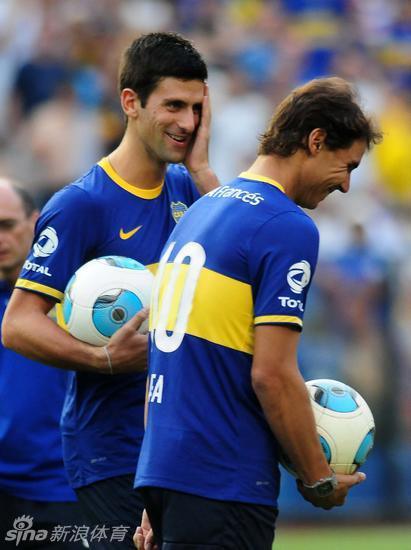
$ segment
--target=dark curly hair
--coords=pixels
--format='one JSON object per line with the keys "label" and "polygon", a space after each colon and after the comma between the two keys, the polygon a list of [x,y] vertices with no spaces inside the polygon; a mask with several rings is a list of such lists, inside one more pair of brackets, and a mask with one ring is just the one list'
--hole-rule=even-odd
{"label": "dark curly hair", "polygon": [[363,139],[369,148],[381,140],[382,134],[375,128],[371,119],[365,115],[358,102],[357,94],[350,84],[340,77],[331,77],[313,80],[294,90],[280,103],[273,116],[266,131],[260,138],[259,154],[264,155],[274,154],[283,157],[288,157],[292,155],[299,149],[307,150],[307,139],[312,130],[319,127],[326,132],[325,145],[332,150],[349,148],[355,140]]}

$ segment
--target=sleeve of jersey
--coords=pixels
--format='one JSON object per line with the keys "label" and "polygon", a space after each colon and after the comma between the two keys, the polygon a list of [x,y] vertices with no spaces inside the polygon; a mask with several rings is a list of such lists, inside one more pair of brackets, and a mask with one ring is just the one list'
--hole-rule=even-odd
{"label": "sleeve of jersey", "polygon": [[273,218],[264,224],[253,237],[250,252],[250,271],[253,289],[254,309],[254,325],[275,324],[288,325],[298,330],[302,330],[307,295],[316,266],[318,255],[319,238],[318,231],[313,221],[302,212],[287,212]]}
{"label": "sleeve of jersey", "polygon": [[169,165],[168,172],[172,177],[173,182],[180,186],[184,193],[185,200],[187,201],[187,206],[189,206],[199,199],[201,195],[200,194],[189,172],[184,165],[180,164],[175,164],[173,165]]}
{"label": "sleeve of jersey", "polygon": [[88,258],[88,252],[95,241],[98,223],[93,211],[95,208],[86,192],[73,186],[69,186],[56,194],[45,206],[36,225],[33,245],[25,262],[15,287],[40,293],[58,301],[62,300],[65,288],[72,275]]}

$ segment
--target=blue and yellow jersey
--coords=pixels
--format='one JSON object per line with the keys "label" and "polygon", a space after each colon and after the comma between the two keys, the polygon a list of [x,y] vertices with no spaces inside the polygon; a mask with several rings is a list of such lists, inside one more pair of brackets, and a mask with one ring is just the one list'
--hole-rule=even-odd
{"label": "blue and yellow jersey", "polygon": [[286,196],[281,186],[271,179],[244,172],[232,183],[212,191],[193,205],[171,235],[164,249],[155,280],[150,317],[150,358],[148,400],[148,422],[136,476],[136,486],[158,486],[216,499],[272,505],[276,504],[279,482],[276,442],[251,385],[251,372],[255,325],[282,324],[296,330],[302,330],[306,296],[317,261],[318,247],[318,232],[312,220]]}
{"label": "blue and yellow jersey", "polygon": [[[131,186],[114,171],[107,159],[103,159],[81,178],[55,194],[45,207],[37,224],[33,246],[15,287],[40,293],[60,302],[67,283],[76,269],[86,262],[99,256],[116,255],[131,257],[155,270],[162,248],[173,228],[190,205],[199,195],[186,169],[180,165],[169,165],[162,186],[148,190]],[[62,420],[64,458],[70,481],[74,487],[80,487],[101,479],[134,471],[143,434],[143,413],[146,373],[117,375],[113,377],[89,373],[71,372]]]}
{"label": "blue and yellow jersey", "polygon": [[[0,337],[0,491],[21,498],[38,501],[75,501],[75,495],[68,482],[63,463],[59,423],[65,395],[68,373],[33,361],[2,346]],[[12,288],[5,282],[0,280],[0,326]]]}

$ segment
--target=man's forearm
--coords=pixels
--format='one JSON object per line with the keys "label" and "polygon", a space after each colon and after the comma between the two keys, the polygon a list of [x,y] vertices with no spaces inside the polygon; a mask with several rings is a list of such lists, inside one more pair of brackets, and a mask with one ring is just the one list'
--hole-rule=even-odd
{"label": "man's forearm", "polygon": [[4,345],[31,359],[63,369],[85,371],[100,373],[107,372],[107,358],[103,350],[77,340],[67,333],[46,316],[39,312],[34,312],[29,314],[25,314],[23,319],[6,313],[2,330]]}
{"label": "man's forearm", "polygon": [[296,367],[295,372],[289,372],[286,380],[279,384],[277,380],[260,382],[254,381],[254,388],[268,422],[276,438],[291,461],[301,480],[309,484],[313,483],[330,475],[330,468],[326,461],[320,445],[308,393],[303,380]]}

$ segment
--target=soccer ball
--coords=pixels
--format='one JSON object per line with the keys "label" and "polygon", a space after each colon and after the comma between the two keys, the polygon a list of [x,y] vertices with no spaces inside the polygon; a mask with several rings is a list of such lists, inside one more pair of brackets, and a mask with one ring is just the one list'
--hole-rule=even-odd
{"label": "soccer ball", "polygon": [[[371,410],[361,395],[351,387],[339,381],[326,379],[319,379],[305,382],[310,395],[316,424],[322,448],[328,462],[335,473],[344,474],[352,474],[365,462],[374,444],[375,424]],[[280,462],[292,475],[297,476],[289,459],[282,451],[280,457]]]}
{"label": "soccer ball", "polygon": [[[87,262],[77,270],[71,278],[66,287],[62,306],[64,322],[69,333],[78,339],[96,346],[105,346],[112,335],[141,309],[149,304],[152,285],[154,277],[144,265],[130,258],[119,256],[104,256]],[[148,329],[148,322],[144,321],[139,331],[145,333]]]}

